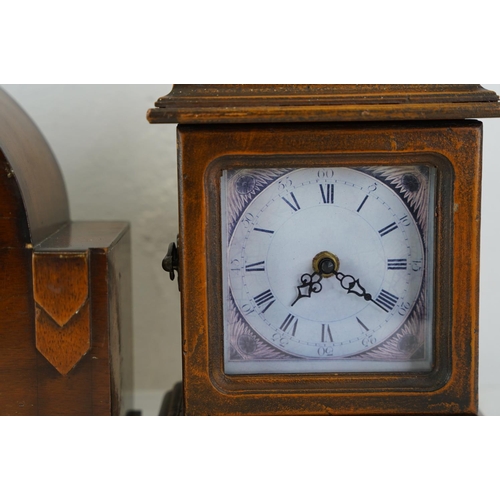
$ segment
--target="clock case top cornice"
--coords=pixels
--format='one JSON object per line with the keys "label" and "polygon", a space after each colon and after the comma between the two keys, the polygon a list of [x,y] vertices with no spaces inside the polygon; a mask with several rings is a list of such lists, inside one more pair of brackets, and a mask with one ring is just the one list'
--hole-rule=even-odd
{"label": "clock case top cornice", "polygon": [[176,84],[168,95],[158,99],[154,108],[148,111],[148,119],[150,123],[206,124],[229,123],[269,123],[379,121],[408,120],[434,120],[500,117],[499,95],[476,84],[360,84],[314,85],[298,84],[294,85],[264,84]]}

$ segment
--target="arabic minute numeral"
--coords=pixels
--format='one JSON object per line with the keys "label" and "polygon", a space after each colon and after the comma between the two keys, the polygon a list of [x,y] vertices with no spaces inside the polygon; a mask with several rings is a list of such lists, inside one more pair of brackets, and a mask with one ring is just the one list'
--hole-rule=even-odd
{"label": "arabic minute numeral", "polygon": [[254,219],[254,215],[250,213],[246,213],[242,220],[243,227],[247,228],[252,224],[253,224]]}
{"label": "arabic minute numeral", "polygon": [[238,259],[234,259],[230,261],[231,271],[239,273],[241,270],[241,268],[240,263]]}
{"label": "arabic minute numeral", "polygon": [[377,339],[373,336],[371,335],[369,335],[362,340],[362,345],[365,347],[369,347],[374,345],[377,343]]}
{"label": "arabic minute numeral", "polygon": [[406,316],[409,310],[410,310],[411,304],[408,302],[406,302],[402,304],[401,305],[399,308],[399,315],[404,316]]}
{"label": "arabic minute numeral", "polygon": [[291,179],[287,177],[279,181],[278,185],[278,189],[279,191],[283,191],[291,187],[292,187],[293,183]]}
{"label": "arabic minute numeral", "polygon": [[250,314],[250,313],[254,312],[254,308],[248,303],[246,303],[241,306],[241,311],[246,315]]}
{"label": "arabic minute numeral", "polygon": [[274,342],[279,344],[281,347],[285,347],[289,342],[289,339],[285,334],[278,332],[274,334],[272,338]]}
{"label": "arabic minute numeral", "polygon": [[334,347],[330,345],[331,346],[322,346],[318,348],[318,355],[322,357],[332,357],[334,354]]}
{"label": "arabic minute numeral", "polygon": [[421,270],[422,268],[423,262],[420,258],[420,260],[416,260],[412,262],[412,271],[417,272]]}
{"label": "arabic minute numeral", "polygon": [[400,222],[403,226],[407,227],[411,225],[411,223],[408,215],[404,215],[401,219],[400,217]]}
{"label": "arabic minute numeral", "polygon": [[334,173],[335,173],[333,169],[319,169],[317,173],[318,178],[323,179],[330,179],[334,177]]}

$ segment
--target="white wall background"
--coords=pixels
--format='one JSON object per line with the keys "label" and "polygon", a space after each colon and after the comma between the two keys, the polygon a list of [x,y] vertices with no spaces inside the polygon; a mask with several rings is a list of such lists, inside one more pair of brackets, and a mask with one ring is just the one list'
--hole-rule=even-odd
{"label": "white wall background", "polygon": [[[178,288],[161,269],[161,263],[170,242],[175,240],[178,230],[175,125],[149,125],[145,117],[147,109],[154,106],[155,99],[170,92],[171,84],[157,85],[6,85],[2,86],[25,110],[39,127],[54,151],[63,172],[70,199],[72,220],[128,220],[132,223],[133,281],[133,309],[134,321],[136,406],[147,415],[156,415],[164,393],[181,379],[180,308]],[[480,364],[480,404],[483,414],[500,415],[500,332],[498,317],[500,302],[499,213],[498,203],[500,188],[500,119],[484,120],[484,151],[481,286]],[[483,85],[500,94],[500,84]]]}

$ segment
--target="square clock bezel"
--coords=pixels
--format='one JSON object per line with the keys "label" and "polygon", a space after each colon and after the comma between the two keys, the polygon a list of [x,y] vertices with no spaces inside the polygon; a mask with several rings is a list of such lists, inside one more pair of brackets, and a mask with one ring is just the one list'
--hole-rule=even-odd
{"label": "square clock bezel", "polygon": [[[386,159],[379,157],[375,160],[369,155],[363,155],[358,158],[354,155],[347,157],[341,155],[327,156],[290,156],[286,155],[272,156],[263,155],[259,156],[222,157],[216,160],[208,167],[217,171],[213,174],[219,179],[215,192],[219,195],[222,193],[222,182],[219,178],[224,172],[231,171],[236,177],[238,171],[248,172],[254,170],[264,173],[266,169],[283,171],[293,169],[299,170],[306,169],[312,171],[333,169],[367,168],[372,175],[377,175],[377,168],[383,176],[383,169],[387,174],[387,166],[391,171],[391,177],[396,175],[397,169],[406,172],[413,167],[425,167],[442,172],[442,190],[452,189],[451,182],[451,169],[441,161],[433,160],[444,164],[439,170],[432,162],[432,157],[420,157],[418,163],[407,163],[401,155],[401,164],[390,164],[390,156]],[[342,372],[352,378],[361,374],[389,374],[403,383],[403,378],[396,375],[407,374],[420,375],[434,371],[436,367],[434,361],[434,334],[428,331],[423,337],[432,336],[431,346],[426,345],[430,338],[426,338],[425,345],[431,352],[413,364],[420,365],[421,369],[415,368],[405,370],[396,363],[393,369],[389,369],[391,362],[381,363],[376,361],[371,363],[372,370],[362,365],[367,361],[358,361],[354,364],[362,369],[356,370],[350,370],[345,366],[345,361],[319,361],[318,365],[322,365],[320,369],[313,371],[302,368],[300,360],[293,363],[293,368],[288,368],[288,363],[283,361],[277,365],[273,363],[273,368],[282,364],[284,369],[280,371],[274,371],[264,366],[264,370],[254,371],[242,369],[239,373],[235,371],[231,372],[227,370],[227,359],[225,359],[224,371],[228,377],[250,374],[272,374],[276,376],[284,374],[309,375],[317,375],[321,373],[336,373],[337,379]],[[436,283],[443,283],[443,280],[434,280],[434,244],[429,253],[425,252],[426,270],[424,275],[429,275],[422,284],[430,285],[432,289],[428,295],[434,306],[433,291]],[[433,173],[429,172],[429,186],[434,188],[428,195],[433,198],[428,208],[432,212],[427,214],[426,221],[429,220],[430,229],[433,234],[433,244],[436,235],[444,233],[434,228],[435,216],[435,196],[437,191],[435,186]],[[227,272],[228,263],[224,261],[224,243],[221,242],[221,253],[218,257],[222,260],[221,270]],[[424,328],[431,328],[433,332],[435,319],[432,305],[429,312],[432,317],[426,324]],[[224,216],[221,209],[222,220],[213,221],[214,224],[224,223]],[[216,204],[225,205],[218,195]],[[228,301],[227,292],[223,292],[223,301]],[[228,345],[225,346],[224,358],[228,356]],[[227,330],[227,317],[223,323],[223,329]],[[259,365],[266,364],[265,360],[259,359]],[[444,253],[449,254],[451,249],[447,248]],[[308,368],[316,363],[307,363]],[[408,366],[412,361],[405,360]],[[370,182],[377,181],[374,176]],[[384,182],[379,178],[377,182]],[[430,268],[426,263],[430,261]],[[221,228],[224,237],[224,228]],[[237,330],[242,328],[241,323]],[[225,277],[223,273],[223,282]]]}
{"label": "square clock bezel", "polygon": [[[458,265],[474,283],[478,243],[473,241],[468,259],[456,245],[474,231],[475,207],[478,203],[480,168],[476,157],[481,143],[481,123],[468,122],[334,125],[329,124],[264,126],[179,126],[179,142],[182,152],[179,162],[181,248],[180,252],[182,275],[190,278],[181,280],[183,322],[185,414],[305,414],[450,413],[450,406],[458,413],[473,414],[478,410],[473,388],[477,381],[477,361],[475,353],[467,350],[476,343],[475,330],[457,329],[457,325],[477,322],[477,302],[469,300],[471,315],[464,317],[463,304],[471,292],[465,282],[457,289]],[[228,375],[224,373],[220,193],[220,173],[227,168],[280,167],[284,165],[297,168],[324,165],[343,167],[427,165],[436,168],[434,308],[434,367],[425,372],[260,374]],[[463,207],[461,217],[455,216],[463,194],[473,195]],[[469,366],[461,365],[468,358]]]}

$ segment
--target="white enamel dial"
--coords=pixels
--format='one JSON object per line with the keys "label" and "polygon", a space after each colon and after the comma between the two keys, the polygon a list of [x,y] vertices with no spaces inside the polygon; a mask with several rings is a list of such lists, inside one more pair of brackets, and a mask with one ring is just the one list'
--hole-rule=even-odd
{"label": "white enamel dial", "polygon": [[[303,168],[278,172],[263,182],[257,170],[236,172],[223,178],[224,270],[226,373],[345,371],[377,371],[422,369],[428,365],[430,349],[426,334],[416,330],[429,327],[428,295],[429,269],[425,247],[429,244],[428,230],[424,235],[415,218],[404,197],[404,188],[398,192],[368,169],[340,168]],[[425,353],[411,362],[412,349],[422,345]],[[395,334],[398,347],[389,346],[387,355],[380,352]],[[409,333],[409,316],[422,322]],[[416,179],[421,190],[424,181],[416,175],[407,172]],[[320,265],[331,266],[328,274]]]}

